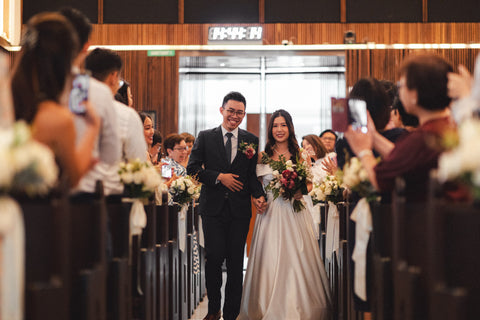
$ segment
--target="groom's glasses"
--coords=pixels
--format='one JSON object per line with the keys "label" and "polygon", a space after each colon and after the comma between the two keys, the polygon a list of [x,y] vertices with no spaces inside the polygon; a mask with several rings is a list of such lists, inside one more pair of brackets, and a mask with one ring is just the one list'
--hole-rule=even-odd
{"label": "groom's glasses", "polygon": [[226,109],[227,114],[231,116],[235,115],[239,117],[243,117],[246,113],[243,111],[238,110],[238,111],[231,109]]}

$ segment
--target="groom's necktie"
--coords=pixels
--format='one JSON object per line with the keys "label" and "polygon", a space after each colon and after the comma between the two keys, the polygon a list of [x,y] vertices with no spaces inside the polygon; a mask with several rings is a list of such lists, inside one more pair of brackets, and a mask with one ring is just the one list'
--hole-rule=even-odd
{"label": "groom's necktie", "polygon": [[227,139],[225,146],[227,158],[229,165],[231,162],[232,147],[232,143],[231,139],[233,135],[231,132],[228,132],[226,133]]}

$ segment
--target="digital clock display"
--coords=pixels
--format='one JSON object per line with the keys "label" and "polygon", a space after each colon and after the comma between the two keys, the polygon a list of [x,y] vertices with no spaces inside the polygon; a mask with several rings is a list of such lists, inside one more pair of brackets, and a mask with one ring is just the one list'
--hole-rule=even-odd
{"label": "digital clock display", "polygon": [[242,26],[231,26],[227,27],[209,27],[208,41],[253,41],[257,42],[262,40],[263,27],[259,26],[244,27]]}

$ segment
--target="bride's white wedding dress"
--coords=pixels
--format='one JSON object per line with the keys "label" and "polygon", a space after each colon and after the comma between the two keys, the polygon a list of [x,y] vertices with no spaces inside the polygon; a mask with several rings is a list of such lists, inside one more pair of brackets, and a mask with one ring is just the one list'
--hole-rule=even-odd
{"label": "bride's white wedding dress", "polygon": [[[319,249],[312,226],[312,218],[308,210],[294,212],[291,202],[279,197],[274,201],[270,191],[268,197],[268,208],[265,213],[257,215],[253,234],[252,243],[245,279],[240,313],[237,320],[255,320],[259,319],[270,320],[324,320],[331,319],[331,300],[328,281],[320,255]],[[257,176],[262,176],[264,187],[273,179],[272,170],[269,165],[259,164],[257,168]]]}

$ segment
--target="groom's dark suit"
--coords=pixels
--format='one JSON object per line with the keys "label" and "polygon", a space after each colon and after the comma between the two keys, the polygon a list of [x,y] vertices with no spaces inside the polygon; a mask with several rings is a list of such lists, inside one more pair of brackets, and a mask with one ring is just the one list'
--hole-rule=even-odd
{"label": "groom's dark suit", "polygon": [[[193,147],[187,167],[188,175],[197,175],[199,180],[202,184],[201,194],[199,202],[199,212],[202,217],[205,240],[206,254],[206,282],[209,301],[209,313],[215,313],[220,310],[222,275],[221,265],[226,258],[227,267],[227,280],[223,316],[225,320],[235,319],[239,311],[242,291],[244,246],[251,216],[251,196],[257,198],[265,194],[256,176],[257,151],[253,158],[249,159],[243,152],[238,149],[235,157],[230,164],[227,159],[221,126],[200,132]],[[243,189],[234,193],[216,180],[220,173],[231,173],[239,175],[237,179],[243,183]],[[258,138],[245,130],[238,129],[237,145],[243,142],[258,145]]]}

